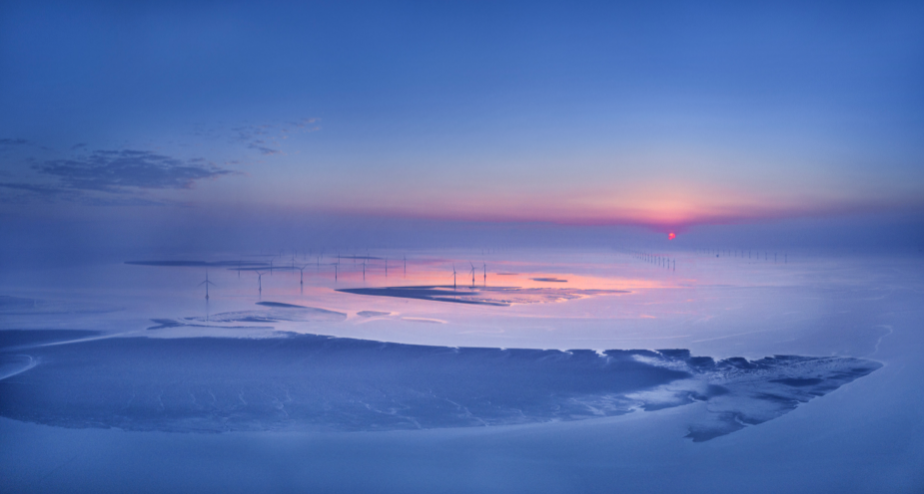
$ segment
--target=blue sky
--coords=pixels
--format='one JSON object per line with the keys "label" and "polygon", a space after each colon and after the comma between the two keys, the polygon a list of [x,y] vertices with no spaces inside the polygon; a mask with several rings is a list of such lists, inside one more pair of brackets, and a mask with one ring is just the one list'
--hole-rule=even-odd
{"label": "blue sky", "polygon": [[641,226],[655,232],[806,219],[840,221],[873,215],[921,217],[924,206],[924,6],[920,2],[740,3],[647,2],[641,5],[613,3],[294,3],[131,2],[4,2],[0,7],[0,212],[8,222],[29,218],[106,222],[130,216],[163,223],[193,217],[207,223],[246,213],[253,223],[265,218],[353,218],[356,222],[416,220],[439,224],[465,223]]}

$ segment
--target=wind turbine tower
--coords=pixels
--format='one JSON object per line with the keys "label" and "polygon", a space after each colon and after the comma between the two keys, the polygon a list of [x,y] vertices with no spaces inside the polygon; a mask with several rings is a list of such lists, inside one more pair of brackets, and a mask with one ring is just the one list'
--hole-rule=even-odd
{"label": "wind turbine tower", "polygon": [[258,276],[258,290],[261,295],[262,293],[262,276],[267,273],[259,271],[255,271]]}
{"label": "wind turbine tower", "polygon": [[197,286],[201,286],[204,285],[206,286],[206,290],[205,299],[208,301],[210,297],[209,294],[209,285],[214,285],[214,283],[210,282],[208,276],[208,271],[206,271],[206,277],[205,281],[204,281]]}
{"label": "wind turbine tower", "polygon": [[304,269],[311,264],[307,264],[303,265],[299,265],[298,268],[300,272],[300,286],[304,287],[303,286],[303,277]]}

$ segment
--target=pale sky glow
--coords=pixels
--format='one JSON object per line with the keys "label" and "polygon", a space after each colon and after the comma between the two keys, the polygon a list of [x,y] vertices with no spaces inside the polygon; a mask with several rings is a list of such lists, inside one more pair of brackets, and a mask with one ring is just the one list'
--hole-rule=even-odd
{"label": "pale sky glow", "polygon": [[924,31],[924,10],[916,3],[793,5],[789,8],[704,6],[694,9],[682,2],[643,6],[529,4],[410,6],[380,4],[240,6],[135,4],[117,9],[98,2],[51,9],[34,2],[5,2],[0,15],[0,161],[0,213],[8,218],[65,215],[95,222],[125,214],[114,210],[142,206],[146,217],[187,218],[191,208],[216,218],[223,211],[284,211],[296,217],[339,215],[371,219],[514,222],[584,225],[638,225],[658,231],[714,224],[745,224],[805,218],[847,218],[880,214],[919,218],[924,212]]}

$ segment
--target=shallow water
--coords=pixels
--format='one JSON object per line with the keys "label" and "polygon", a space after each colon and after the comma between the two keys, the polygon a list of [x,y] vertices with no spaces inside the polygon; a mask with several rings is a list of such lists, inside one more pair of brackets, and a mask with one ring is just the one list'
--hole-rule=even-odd
{"label": "shallow water", "polygon": [[[924,428],[920,417],[924,313],[924,264],[917,258],[786,257],[786,263],[694,253],[664,253],[672,264],[618,252],[534,251],[487,253],[446,252],[376,252],[373,257],[390,257],[387,276],[383,259],[343,259],[310,264],[311,259],[276,259],[271,274],[223,266],[208,265],[209,301],[204,300],[205,267],[112,264],[8,273],[0,280],[0,328],[4,330],[0,414],[0,481],[9,492],[202,490],[229,492],[308,490],[383,492],[482,491],[611,492],[614,485],[657,492],[746,489],[757,492],[917,492],[924,484]],[[377,288],[432,286],[464,296],[503,300],[504,305],[462,304],[439,300],[375,295]],[[71,333],[80,342],[52,343],[73,329],[100,333]],[[608,354],[622,364],[608,364],[606,350],[645,350]],[[242,389],[247,406],[233,403]],[[762,360],[777,354],[794,358]]]}

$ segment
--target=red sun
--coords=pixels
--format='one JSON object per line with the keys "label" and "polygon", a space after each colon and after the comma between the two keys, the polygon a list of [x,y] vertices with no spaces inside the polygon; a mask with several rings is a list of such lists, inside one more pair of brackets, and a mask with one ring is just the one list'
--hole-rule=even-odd
{"label": "red sun", "polygon": [[668,234],[668,240],[673,240],[676,236],[676,234],[672,232]]}

